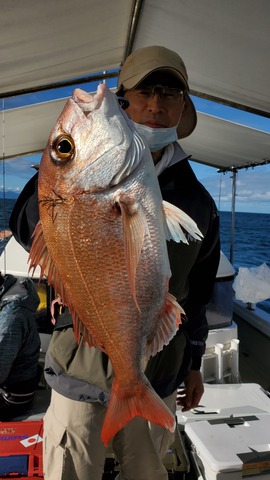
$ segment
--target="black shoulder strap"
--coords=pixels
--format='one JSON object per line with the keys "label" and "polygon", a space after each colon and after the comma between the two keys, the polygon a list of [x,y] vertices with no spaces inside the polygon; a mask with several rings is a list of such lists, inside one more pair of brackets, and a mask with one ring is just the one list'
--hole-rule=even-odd
{"label": "black shoulder strap", "polygon": [[56,323],[54,329],[55,330],[61,330],[66,328],[73,327],[73,322],[72,317],[68,309],[69,308],[64,308],[64,309],[63,313],[59,315],[56,319]]}
{"label": "black shoulder strap", "polygon": [[29,252],[32,244],[32,237],[35,227],[39,220],[38,197],[37,189],[38,187],[38,172],[28,181],[18,198],[13,209],[9,222],[9,226],[16,240]]}

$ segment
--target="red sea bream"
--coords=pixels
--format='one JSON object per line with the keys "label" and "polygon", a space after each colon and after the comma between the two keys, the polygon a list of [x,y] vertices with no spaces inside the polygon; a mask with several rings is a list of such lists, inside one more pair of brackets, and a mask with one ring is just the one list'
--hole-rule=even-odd
{"label": "red sea bream", "polygon": [[33,244],[30,254],[30,270],[40,265],[43,273],[72,314],[75,334],[78,340],[82,336],[89,345],[97,347],[109,356],[115,373],[108,407],[101,435],[105,445],[132,418],[139,416],[173,431],[175,424],[174,417],[153,389],[144,374],[142,366],[144,360],[162,349],[175,334],[181,321],[181,308],[168,290],[170,270],[165,239],[177,241],[187,241],[180,225],[198,239],[201,235],[194,222],[180,210],[163,201],[150,151],[136,131],[132,122],[121,108],[116,96],[102,83],[94,97],[77,88],[67,102],[51,133],[40,164],[38,192],[40,220],[35,231]]}

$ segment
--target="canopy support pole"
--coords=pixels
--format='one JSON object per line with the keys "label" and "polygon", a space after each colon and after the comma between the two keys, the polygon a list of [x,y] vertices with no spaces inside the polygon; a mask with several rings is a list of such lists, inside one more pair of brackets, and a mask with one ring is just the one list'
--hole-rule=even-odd
{"label": "canopy support pole", "polygon": [[234,258],[234,245],[235,225],[235,210],[236,190],[236,184],[237,170],[233,168],[232,171],[232,205],[231,210],[232,214],[231,219],[231,230],[230,249],[230,262],[233,266]]}

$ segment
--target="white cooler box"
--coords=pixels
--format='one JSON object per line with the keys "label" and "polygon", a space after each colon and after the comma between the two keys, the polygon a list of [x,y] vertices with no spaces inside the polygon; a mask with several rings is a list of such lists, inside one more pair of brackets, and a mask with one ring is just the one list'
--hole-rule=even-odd
{"label": "white cooler box", "polygon": [[243,415],[245,416],[223,419],[219,418],[206,421],[192,422],[187,424],[185,429],[188,440],[191,444],[193,450],[197,465],[201,473],[201,478],[205,478],[205,480],[241,480],[245,477],[250,480],[270,480],[270,415]]}
{"label": "white cooler box", "polygon": [[[184,428],[187,423],[194,422],[199,420],[218,419],[229,417],[233,417],[245,415],[270,415],[270,399],[264,390],[260,385],[252,383],[248,384],[204,384],[204,393],[199,406],[191,411],[185,412],[181,412],[181,408],[177,409],[177,419],[180,427]],[[269,432],[269,444],[270,442],[270,430]]]}

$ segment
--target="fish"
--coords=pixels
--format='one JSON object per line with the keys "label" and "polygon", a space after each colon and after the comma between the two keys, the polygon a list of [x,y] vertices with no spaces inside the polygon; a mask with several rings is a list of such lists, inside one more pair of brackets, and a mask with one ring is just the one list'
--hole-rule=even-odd
{"label": "fish", "polygon": [[38,185],[38,198],[40,218],[35,230],[29,257],[29,270],[33,272],[38,265],[41,269],[41,279],[44,275],[64,305],[68,306],[73,318],[75,336],[79,342],[81,337],[90,347],[94,346],[107,354],[112,364],[114,375],[109,401],[101,433],[102,442],[107,445],[117,432],[137,415],[174,432],[175,426],[174,416],[154,390],[144,373],[145,361],[163,348],[173,338],[179,327],[183,310],[168,290],[169,280],[171,275],[166,244],[167,240],[182,241],[187,243],[186,232],[201,240],[202,235],[196,224],[191,218],[174,206],[163,201],[150,151],[131,120],[121,107],[117,98],[105,84],[100,84],[94,96],[80,89],[75,89],[64,108],[51,132],[40,163]]}

